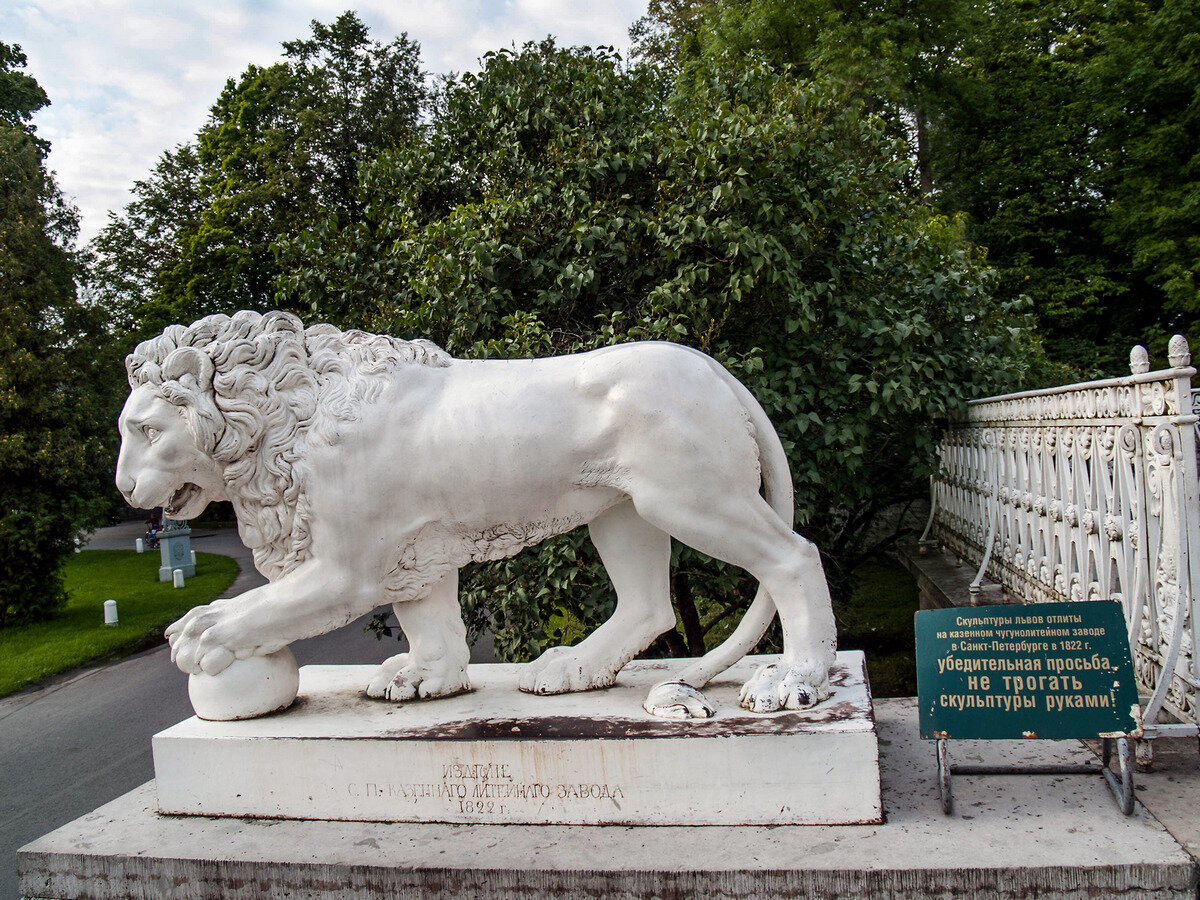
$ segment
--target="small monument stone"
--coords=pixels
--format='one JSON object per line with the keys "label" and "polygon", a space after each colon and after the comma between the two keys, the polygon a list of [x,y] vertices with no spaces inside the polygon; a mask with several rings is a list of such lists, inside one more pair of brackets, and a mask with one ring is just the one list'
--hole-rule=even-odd
{"label": "small monument stone", "polygon": [[181,570],[184,578],[195,576],[195,564],[190,545],[191,529],[183,522],[166,518],[164,522],[164,529],[159,533],[161,565],[159,571],[159,582],[173,581],[175,570]]}

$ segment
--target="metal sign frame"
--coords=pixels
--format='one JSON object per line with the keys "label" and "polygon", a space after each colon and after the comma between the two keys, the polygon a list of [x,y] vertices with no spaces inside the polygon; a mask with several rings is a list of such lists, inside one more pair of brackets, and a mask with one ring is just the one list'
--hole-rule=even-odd
{"label": "metal sign frame", "polygon": [[[1030,607],[977,607],[919,611],[915,619],[921,738],[936,740],[939,789],[943,811],[949,815],[953,808],[952,775],[1050,775],[1102,773],[1123,814],[1131,815],[1136,803],[1130,739],[1140,736],[1142,722],[1128,646],[1124,640],[1124,619],[1119,603],[1103,601],[1091,603],[1053,603]],[[1102,765],[961,766],[950,763],[949,739],[1100,739]],[[1118,772],[1110,768],[1115,744]]]}

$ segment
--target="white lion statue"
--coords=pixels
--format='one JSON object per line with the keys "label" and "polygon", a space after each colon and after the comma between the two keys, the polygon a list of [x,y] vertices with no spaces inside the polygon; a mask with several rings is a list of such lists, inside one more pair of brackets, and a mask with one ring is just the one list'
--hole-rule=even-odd
{"label": "white lion statue", "polygon": [[614,615],[579,645],[550,649],[525,668],[519,687],[542,695],[610,686],[623,666],[675,623],[669,589],[670,538],[748,570],[761,584],[747,615],[726,643],[687,666],[677,681],[656,685],[644,705],[653,714],[685,718],[713,715],[699,688],[752,650],[778,610],[785,644],[780,662],[760,667],[741,691],[742,706],[760,712],[807,707],[829,696],[828,674],[835,655],[835,627],[828,590],[816,548],[792,531],[793,491],[784,450],[764,411],[746,388],[706,354],[670,343],[630,343],[571,356],[528,360],[460,360],[432,344],[302,323],[293,314],[240,312],[169,327],[125,360],[132,390],[121,415],[116,485],[135,508],[163,506],[169,518],[192,519],[211,501],[232,500],[243,539],[269,584],[192,610],[168,629],[173,658],[183,672],[217,674],[236,660],[275,653],[294,641],[328,632],[390,601],[411,649],[382,663],[366,687],[367,694],[397,702],[469,691],[466,633],[457,599],[458,569],[468,562],[499,559],[585,524],[616,591]]}

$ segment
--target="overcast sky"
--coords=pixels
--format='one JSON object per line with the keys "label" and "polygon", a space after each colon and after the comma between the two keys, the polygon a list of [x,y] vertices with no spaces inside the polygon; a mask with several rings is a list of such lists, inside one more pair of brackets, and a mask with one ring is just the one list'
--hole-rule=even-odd
{"label": "overcast sky", "polygon": [[48,0],[0,2],[0,42],[20,44],[29,59],[26,72],[37,79],[53,103],[34,118],[39,134],[53,143],[49,163],[65,193],[74,198],[82,213],[82,241],[90,238],[107,222],[107,210],[120,210],[129,200],[133,181],[146,177],[160,153],[195,136],[226,79],[237,75],[251,63],[267,65],[281,58],[280,42],[309,36],[311,19],[330,22],[348,8],[354,8],[377,40],[387,41],[403,31],[420,43],[425,70],[436,73],[474,69],[482,53],[554,34],[563,45],[609,45],[627,51],[627,27],[645,11],[648,0],[364,0],[352,6],[350,0]]}

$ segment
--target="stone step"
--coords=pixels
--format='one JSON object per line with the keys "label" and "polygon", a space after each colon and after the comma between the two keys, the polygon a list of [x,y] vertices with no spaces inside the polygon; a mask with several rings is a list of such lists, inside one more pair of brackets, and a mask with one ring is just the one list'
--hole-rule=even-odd
{"label": "stone step", "polygon": [[[906,900],[930,897],[1196,898],[1197,870],[1192,859],[1155,818],[1139,806],[1133,817],[1122,817],[1100,776],[956,778],[956,811],[951,817],[940,812],[934,746],[918,738],[915,700],[875,700],[886,823],[878,825],[653,827],[408,824],[279,820],[161,815],[152,782],[23,848],[18,857],[22,892],[27,898],[173,898],[177,900],[242,900],[271,896],[327,900],[367,898],[634,897],[885,897]],[[1093,757],[1077,742],[955,742],[955,760],[999,765],[1077,764]]]}

